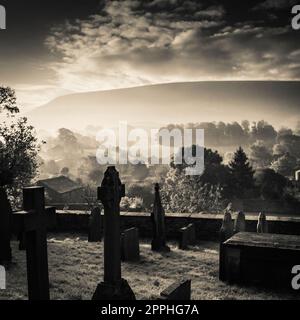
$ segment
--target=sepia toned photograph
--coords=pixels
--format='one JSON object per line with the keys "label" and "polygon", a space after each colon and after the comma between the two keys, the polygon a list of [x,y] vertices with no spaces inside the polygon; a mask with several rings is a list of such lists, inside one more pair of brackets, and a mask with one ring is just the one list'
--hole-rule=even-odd
{"label": "sepia toned photograph", "polygon": [[[294,301],[300,298],[300,0],[148,0],[52,0],[36,1],[0,0],[0,302],[11,301],[96,301],[99,316],[175,315],[200,315],[202,301],[229,300]],[[148,301],[149,308],[138,309],[133,302],[120,309],[116,301]],[[174,309],[165,307],[172,300]]]}

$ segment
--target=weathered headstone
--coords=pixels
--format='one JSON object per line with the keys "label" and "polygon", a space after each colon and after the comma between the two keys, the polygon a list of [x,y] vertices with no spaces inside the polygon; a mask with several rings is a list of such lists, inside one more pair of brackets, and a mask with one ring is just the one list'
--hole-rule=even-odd
{"label": "weathered headstone", "polygon": [[220,231],[220,242],[222,243],[228,239],[233,235],[233,224],[232,217],[230,212],[226,211],[224,214],[224,216],[222,224]]}
{"label": "weathered headstone", "polygon": [[101,219],[101,211],[99,207],[95,207],[91,212],[91,214],[89,218],[89,225],[88,242],[101,242],[102,238]]}
{"label": "weathered headstone", "polygon": [[234,233],[242,232],[246,231],[246,222],[245,215],[244,213],[240,211],[240,213],[239,211],[235,220],[234,227]]}
{"label": "weathered headstone", "polygon": [[266,216],[264,213],[260,213],[259,215],[257,227],[257,233],[268,233],[268,225],[267,221]]}
{"label": "weathered headstone", "polygon": [[153,210],[151,214],[151,218],[153,227],[153,239],[151,245],[153,251],[169,252],[171,250],[170,249],[166,244],[165,219],[165,212],[162,205],[159,190],[159,184],[155,184],[155,196],[154,201]]}
{"label": "weathered headstone", "polygon": [[189,235],[189,229],[188,227],[185,227],[181,228],[179,232],[180,232],[179,247],[182,250],[186,250],[188,249],[190,236]]}
{"label": "weathered headstone", "polygon": [[93,296],[92,300],[135,300],[135,296],[127,281],[121,277],[121,257],[120,234],[120,204],[121,198],[125,196],[125,185],[122,185],[117,170],[112,166],[107,169],[104,175],[104,178],[101,185],[98,189],[98,198],[102,203],[104,207],[104,281],[99,284]]}
{"label": "weathered headstone", "polygon": [[190,245],[194,245],[196,241],[195,231],[195,227],[194,224],[190,224],[186,227],[181,228],[179,232],[180,234],[179,244],[179,248],[183,250],[187,250]]}
{"label": "weathered headstone", "polygon": [[0,185],[0,264],[3,263],[8,263],[10,262],[12,258],[10,242],[11,232],[11,218],[12,210],[9,201],[7,197],[6,190],[2,187]]}
{"label": "weathered headstone", "polygon": [[224,245],[223,247],[224,242],[230,238],[233,234],[233,225],[231,213],[229,211],[225,211],[223,220],[219,235],[220,239],[219,254],[219,279],[222,281],[226,278],[224,272],[225,274],[224,257]]}
{"label": "weathered headstone", "polygon": [[22,231],[20,232],[19,232],[18,236],[19,246],[19,250],[22,251],[26,250],[26,233]]}
{"label": "weathered headstone", "polygon": [[189,241],[190,245],[195,245],[196,243],[196,231],[195,224],[192,223],[188,225],[189,231]]}
{"label": "weathered headstone", "polygon": [[186,300],[191,300],[191,281],[190,279],[188,280],[183,280],[176,282],[163,291],[161,292],[159,300],[172,300],[174,301],[179,300],[188,301]]}
{"label": "weathered headstone", "polygon": [[0,290],[6,290],[6,271],[4,266],[0,265]]}
{"label": "weathered headstone", "polygon": [[47,225],[53,225],[56,216],[47,216],[56,212],[52,208],[47,213],[45,208],[44,189],[43,187],[29,187],[23,189],[23,212],[16,212],[13,216],[15,223],[19,224],[21,230],[25,233],[26,245],[27,269],[28,291],[28,296],[29,300],[50,300],[49,287],[48,263],[47,246]]}
{"label": "weathered headstone", "polygon": [[130,261],[134,262],[135,261],[139,261],[140,257],[139,240],[139,233],[137,228],[131,228],[124,231],[121,236],[121,257],[122,261]]}

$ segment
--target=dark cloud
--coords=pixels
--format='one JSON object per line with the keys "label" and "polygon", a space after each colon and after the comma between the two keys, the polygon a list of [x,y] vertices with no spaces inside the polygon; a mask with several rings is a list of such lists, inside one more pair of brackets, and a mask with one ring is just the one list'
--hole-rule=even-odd
{"label": "dark cloud", "polygon": [[298,0],[267,0],[260,3],[255,7],[256,10],[273,9],[277,10],[281,9],[290,8],[294,5],[297,4]]}
{"label": "dark cloud", "polygon": [[[42,74],[52,75],[47,85],[51,87],[50,93],[83,91],[126,87],[152,83],[203,80],[257,79],[296,80],[300,79],[300,55],[299,32],[292,30],[290,10],[295,1],[267,0],[260,1],[208,0],[199,1],[169,0],[153,0],[149,1],[133,0],[113,1],[109,0],[95,1],[73,1],[65,0],[48,2],[29,1],[20,8],[20,1],[10,0],[11,10],[18,7],[18,14],[13,21],[15,25],[4,39],[4,50],[0,54],[6,62],[6,76],[9,72],[9,66],[17,65],[16,60],[23,61],[25,74],[35,74],[36,84],[40,84],[39,79],[43,79]],[[17,24],[17,18],[27,10],[30,18],[27,29]],[[43,95],[45,95],[45,86],[43,86]],[[27,92],[29,97],[30,85]]]}
{"label": "dark cloud", "polygon": [[282,79],[295,79],[299,77],[298,51],[299,45],[293,41],[296,35],[289,25],[289,21],[270,26],[260,17],[237,22],[230,15],[230,7],[206,1],[155,0],[151,1],[106,1],[101,12],[87,19],[57,27],[47,39],[47,44],[50,49],[61,54],[65,59],[55,66],[62,83],[72,86],[82,78],[86,84],[90,83],[86,75],[93,81],[93,89],[113,86],[118,87],[141,84],[162,82],[212,79],[272,79],[280,77]]}

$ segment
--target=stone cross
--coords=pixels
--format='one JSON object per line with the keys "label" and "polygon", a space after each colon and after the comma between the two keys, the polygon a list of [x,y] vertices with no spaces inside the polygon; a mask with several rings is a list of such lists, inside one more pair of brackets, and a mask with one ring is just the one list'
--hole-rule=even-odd
{"label": "stone cross", "polygon": [[244,213],[240,211],[237,216],[235,220],[234,227],[234,233],[243,232],[246,230],[246,222],[245,215]]}
{"label": "stone cross", "polygon": [[[16,221],[14,225],[17,229],[16,233],[19,241],[19,250],[24,251],[26,250],[26,233],[22,224],[18,223],[15,218],[19,215],[25,214],[27,212],[18,211],[20,212],[15,212],[13,215],[13,221]],[[46,221],[46,225],[47,229],[50,228],[54,228],[56,225],[56,208],[54,207],[45,207]]]}
{"label": "stone cross", "polygon": [[10,228],[11,230],[11,218],[12,210],[9,201],[7,197],[6,190],[2,187],[0,187],[0,264],[8,263],[10,262],[12,258],[10,242],[11,233]]}
{"label": "stone cross", "polygon": [[101,211],[99,207],[96,207],[92,209],[91,214],[89,218],[89,225],[88,242],[101,242],[102,238],[101,221]]}
{"label": "stone cross", "polygon": [[[44,188],[42,187],[29,187],[23,189],[23,207],[24,211],[14,213],[13,215],[14,223],[19,225],[25,234],[26,246],[27,270],[28,292],[28,296],[29,300],[50,300],[49,287],[48,262],[47,245],[47,226],[55,221],[55,215],[50,217],[47,215],[45,207]],[[55,213],[52,208],[48,213]]]}
{"label": "stone cross", "polygon": [[159,183],[155,184],[155,193],[153,209],[151,216],[153,228],[153,239],[151,245],[153,251],[166,251],[166,252],[170,251],[170,249],[166,244],[165,220],[165,212],[162,205],[159,190],[160,190]]}
{"label": "stone cross", "polygon": [[104,178],[101,185],[98,189],[98,198],[102,203],[104,207],[104,281],[99,284],[93,296],[93,300],[134,300],[135,296],[126,280],[121,278],[121,256],[120,233],[120,204],[121,198],[125,196],[125,185],[121,184],[118,171],[112,166],[107,169],[104,175]]}
{"label": "stone cross", "polygon": [[260,213],[259,215],[257,227],[257,233],[268,233],[268,224],[266,219],[266,215],[264,213]]}

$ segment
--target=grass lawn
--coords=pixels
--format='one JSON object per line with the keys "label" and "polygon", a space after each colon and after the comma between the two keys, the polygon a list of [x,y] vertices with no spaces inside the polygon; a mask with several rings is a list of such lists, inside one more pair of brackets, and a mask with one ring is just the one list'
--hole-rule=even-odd
{"label": "grass lawn", "polygon": [[[202,242],[188,251],[179,250],[174,242],[169,243],[172,250],[170,253],[163,254],[151,252],[150,241],[141,240],[141,261],[137,263],[122,263],[122,275],[129,283],[136,295],[137,299],[154,299],[165,288],[181,277],[188,277],[192,279],[192,299],[203,299],[207,300],[216,299],[243,299],[300,299],[295,295],[250,287],[230,286],[218,281],[218,244],[213,242]],[[90,300],[97,285],[103,279],[103,243],[88,243],[86,237],[81,235],[59,234],[49,234],[48,239],[48,246],[50,289],[51,299],[60,300]],[[17,242],[13,241],[12,244],[14,261],[7,273],[7,290],[0,291],[0,299],[27,299],[26,259],[24,251],[19,251]]]}

